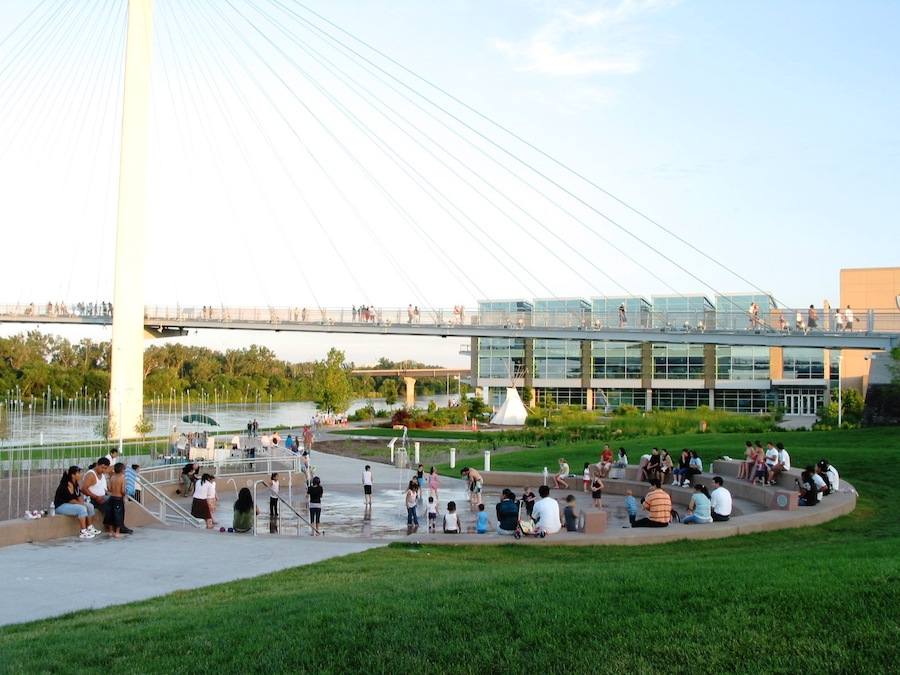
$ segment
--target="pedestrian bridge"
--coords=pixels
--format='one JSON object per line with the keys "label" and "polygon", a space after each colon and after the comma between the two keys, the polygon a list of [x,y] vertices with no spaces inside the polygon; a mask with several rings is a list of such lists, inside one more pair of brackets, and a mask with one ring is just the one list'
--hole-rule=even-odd
{"label": "pedestrian bridge", "polygon": [[[746,315],[740,312],[712,315],[708,312],[674,312],[667,314],[654,313],[640,326],[618,327],[615,317],[558,310],[551,311],[505,312],[490,311],[467,313],[452,309],[434,308],[422,309],[417,317],[410,319],[407,308],[374,308],[361,312],[355,307],[326,308],[213,306],[156,306],[145,306],[144,323],[146,331],[153,337],[174,336],[201,329],[439,337],[444,338],[515,338],[730,345],[888,351],[900,343],[900,314],[895,310],[859,310],[852,330],[833,330],[826,321],[822,330],[779,329],[777,316],[760,316],[756,326],[748,326]],[[108,326],[112,325],[112,310],[88,313],[53,304],[18,304],[0,304],[0,323],[84,325]]]}

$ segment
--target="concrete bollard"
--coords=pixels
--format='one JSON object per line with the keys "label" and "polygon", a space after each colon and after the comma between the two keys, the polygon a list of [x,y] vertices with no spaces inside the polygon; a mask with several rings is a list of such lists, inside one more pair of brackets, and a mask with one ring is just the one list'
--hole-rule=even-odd
{"label": "concrete bollard", "polygon": [[484,450],[484,471],[491,471],[491,463],[490,465],[491,457],[491,450]]}
{"label": "concrete bollard", "polygon": [[420,462],[420,442],[414,442],[414,462],[417,466]]}
{"label": "concrete bollard", "polygon": [[457,448],[454,447],[450,448],[450,458],[449,462],[450,468],[455,468],[456,464],[456,449]]}

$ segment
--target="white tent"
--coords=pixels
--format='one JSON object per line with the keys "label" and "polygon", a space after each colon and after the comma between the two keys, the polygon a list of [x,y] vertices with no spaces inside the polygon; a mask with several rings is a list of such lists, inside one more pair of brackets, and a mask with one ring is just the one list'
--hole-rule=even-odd
{"label": "white tent", "polygon": [[502,406],[494,415],[491,419],[491,423],[498,425],[517,426],[524,425],[527,417],[527,412],[525,407],[522,402],[517,390],[513,387],[508,387],[506,398]]}

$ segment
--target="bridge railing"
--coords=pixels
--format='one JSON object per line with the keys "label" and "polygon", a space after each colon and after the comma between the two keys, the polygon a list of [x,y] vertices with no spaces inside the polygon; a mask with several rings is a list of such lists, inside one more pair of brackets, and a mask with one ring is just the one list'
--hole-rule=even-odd
{"label": "bridge railing", "polygon": [[[144,314],[146,322],[163,324],[204,321],[220,323],[298,324],[309,323],[321,325],[348,324],[402,325],[411,324],[451,327],[467,325],[512,328],[560,328],[590,330],[611,329],[709,330],[730,331],[754,330],[772,332],[806,330],[807,308],[783,308],[760,314],[756,321],[752,321],[748,313],[737,309],[716,312],[712,310],[656,312],[650,311],[628,316],[623,327],[617,311],[532,310],[528,311],[468,310],[461,306],[450,308],[420,308],[415,314],[407,307],[358,307],[318,308],[297,306],[277,307],[147,305]],[[42,320],[70,319],[81,317],[103,322],[111,321],[110,305],[80,302],[73,305],[62,303],[11,303],[0,306],[0,316],[25,321],[30,317]],[[818,331],[900,332],[900,312],[892,308],[860,308],[853,311],[854,322],[842,329],[837,323],[834,311],[818,308]],[[798,311],[801,321],[798,327]]]}

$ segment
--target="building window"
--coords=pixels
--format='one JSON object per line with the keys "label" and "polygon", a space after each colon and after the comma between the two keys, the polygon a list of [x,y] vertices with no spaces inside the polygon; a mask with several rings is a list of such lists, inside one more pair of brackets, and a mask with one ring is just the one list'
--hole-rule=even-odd
{"label": "building window", "polygon": [[539,339],[534,341],[534,378],[539,379],[580,379],[582,370],[581,365],[581,343],[573,340],[551,340]]}
{"label": "building window", "polygon": [[525,340],[520,338],[511,339],[505,338],[480,338],[478,345],[478,378],[498,378],[511,381],[516,375],[521,376],[525,368]]}
{"label": "building window", "polygon": [[714,393],[715,409],[741,413],[752,413],[756,414],[768,412],[770,408],[778,403],[777,395],[772,392],[761,390],[719,390]]}
{"label": "building window", "polygon": [[640,343],[620,343],[598,342],[594,341],[591,347],[591,378],[596,379],[641,379],[642,347]]}
{"label": "building window", "polygon": [[637,407],[643,410],[646,406],[646,391],[642,389],[638,390],[622,389],[611,390],[595,389],[594,404],[595,409],[604,409],[610,411],[614,410],[622,405],[629,405]]}
{"label": "building window", "polygon": [[825,365],[824,350],[820,349],[790,348],[783,348],[783,379],[825,379]]}
{"label": "building window", "polygon": [[652,346],[653,370],[653,379],[669,379],[673,380],[696,379],[700,380],[704,379],[704,361],[702,345],[679,345],[675,344],[669,345],[661,344]]}
{"label": "building window", "polygon": [[720,380],[766,380],[770,378],[770,366],[769,349],[765,347],[744,347],[716,346],[716,378]]}
{"label": "building window", "polygon": [[581,408],[585,408],[587,403],[586,390],[582,388],[544,388],[536,390],[539,405],[546,405],[548,401],[548,397],[552,400],[552,404],[558,406],[577,406]]}
{"label": "building window", "polygon": [[675,389],[677,390],[654,390],[652,400],[654,409],[668,410],[687,409],[695,409],[704,405],[709,405],[710,401],[709,391],[707,389],[691,390]]}

